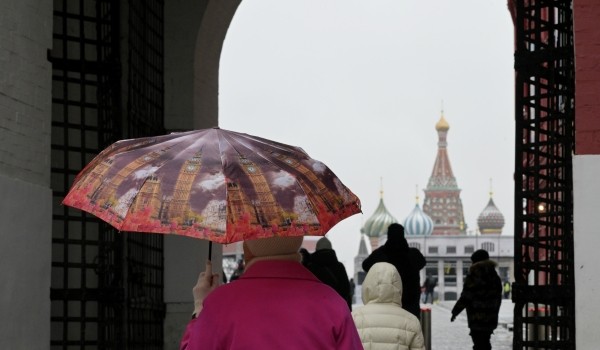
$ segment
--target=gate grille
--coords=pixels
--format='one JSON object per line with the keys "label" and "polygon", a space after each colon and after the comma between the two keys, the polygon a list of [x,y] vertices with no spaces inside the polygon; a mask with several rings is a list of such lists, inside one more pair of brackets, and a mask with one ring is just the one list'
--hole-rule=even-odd
{"label": "gate grille", "polygon": [[516,18],[516,46],[515,59],[516,81],[516,153],[515,176],[515,283],[513,287],[514,315],[514,349],[575,349],[575,316],[574,293],[572,169],[574,107],[574,70],[573,27],[571,1],[520,0],[515,2]]}
{"label": "gate grille", "polygon": [[[162,2],[128,2],[123,4],[117,0],[54,0],[53,48],[48,57],[52,65],[52,138],[51,169],[53,196],[51,311],[51,349],[87,349],[162,348],[162,322],[164,318],[163,295],[163,252],[162,237],[155,235],[117,233],[113,228],[89,214],[60,204],[78,172],[100,151],[117,140],[130,135],[143,136],[162,132],[163,97],[162,70]],[[131,78],[123,80],[123,70],[140,62],[126,61],[128,65],[122,64],[121,11],[128,6],[130,13],[144,14],[151,11],[154,16],[153,22],[132,23],[131,19],[125,24],[139,32],[153,31],[158,34],[149,42],[134,43],[140,52],[155,63],[153,73],[141,72],[142,77],[132,88]],[[132,95],[148,96],[148,91],[156,102],[140,112],[132,113],[130,105],[123,111],[122,92],[125,87],[128,92],[129,103]],[[129,126],[126,133],[123,126]]]}
{"label": "gate grille", "polygon": [[[163,59],[163,0],[129,0],[128,20],[128,69],[127,138],[131,138],[164,134],[163,121],[164,108]],[[163,300],[163,235],[142,233],[126,233],[127,277],[127,299],[128,349],[163,349],[163,322],[165,311]]]}

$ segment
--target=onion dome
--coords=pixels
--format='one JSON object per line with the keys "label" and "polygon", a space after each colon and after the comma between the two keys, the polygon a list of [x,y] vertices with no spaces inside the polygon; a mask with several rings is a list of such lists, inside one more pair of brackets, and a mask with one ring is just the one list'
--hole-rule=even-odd
{"label": "onion dome", "polygon": [[478,217],[477,222],[479,228],[480,234],[500,234],[505,223],[504,217],[503,215],[496,206],[492,198],[492,194],[490,191],[490,197],[489,201],[487,205]]}
{"label": "onion dome", "polygon": [[449,129],[449,125],[447,121],[445,119],[442,112],[442,114],[440,120],[436,123],[436,127],[435,125],[437,131],[448,131]]}
{"label": "onion dome", "polygon": [[373,214],[365,223],[361,229],[361,233],[362,233],[370,237],[380,237],[386,235],[388,226],[393,223],[399,223],[389,212],[385,206],[383,199],[381,196],[379,204],[377,208]]}
{"label": "onion dome", "polygon": [[427,236],[431,235],[434,227],[433,220],[425,213],[421,209],[419,205],[419,200],[417,196],[417,203],[412,211],[404,221],[403,224],[405,231],[405,235],[410,236]]}

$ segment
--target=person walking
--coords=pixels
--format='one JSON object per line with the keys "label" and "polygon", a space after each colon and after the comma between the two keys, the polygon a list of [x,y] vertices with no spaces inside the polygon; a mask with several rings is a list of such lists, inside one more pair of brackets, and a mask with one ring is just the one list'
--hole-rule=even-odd
{"label": "person walking", "polygon": [[298,251],[301,255],[301,263],[306,267],[308,264],[310,259],[310,255],[311,255],[306,248],[302,248]]}
{"label": "person walking", "polygon": [[337,260],[336,252],[332,249],[332,245],[329,239],[325,237],[323,237],[317,241],[316,247],[316,251],[310,255],[309,261],[307,267],[319,280],[333,288],[346,302],[350,310],[352,309],[352,303],[350,285],[347,273],[343,264]]}
{"label": "person walking", "polygon": [[422,288],[424,289],[425,294],[424,303],[433,303],[434,299],[434,290],[437,284],[437,279],[435,278],[430,274],[428,274],[426,278]]}
{"label": "person walking", "polygon": [[206,271],[201,273],[193,290],[194,310],[180,344],[180,350],[251,349],[288,349],[293,350],[316,349],[320,350],[347,349],[362,349],[362,345],[348,307],[335,291],[321,282],[301,264],[299,251],[303,237],[273,237],[243,241],[245,272],[233,283],[220,286],[218,274],[212,274],[210,261],[206,265]]}
{"label": "person walking", "polygon": [[231,282],[236,280],[239,279],[244,272],[244,263],[243,259],[239,259],[241,260],[238,260],[237,267],[232,274],[229,280]]}
{"label": "person walking", "polygon": [[418,249],[409,247],[407,241],[404,236],[404,227],[396,222],[388,226],[387,235],[387,240],[383,246],[376,249],[363,261],[362,266],[363,270],[368,273],[370,268],[375,264],[379,262],[387,262],[393,265],[397,270],[401,276],[404,289],[402,295],[402,307],[420,319],[420,306],[421,288],[419,271],[426,265],[426,261],[423,255]]}
{"label": "person walking", "polygon": [[504,299],[508,299],[510,298],[511,286],[510,282],[507,279],[504,283],[503,288],[503,295]]}
{"label": "person walking", "polygon": [[402,308],[402,294],[403,287],[400,275],[395,267],[389,263],[381,262],[373,265],[367,274],[362,285],[362,299],[364,305],[351,312],[365,350],[390,349],[425,350],[425,343],[420,322],[416,316]]}
{"label": "person walking", "polygon": [[461,295],[451,311],[451,322],[466,308],[469,329],[473,344],[473,350],[491,350],[491,345],[490,340],[492,332],[497,328],[498,322],[498,318],[502,297],[502,282],[496,270],[496,263],[489,259],[489,255],[487,251],[481,249],[474,252],[471,257],[472,264],[466,277]]}

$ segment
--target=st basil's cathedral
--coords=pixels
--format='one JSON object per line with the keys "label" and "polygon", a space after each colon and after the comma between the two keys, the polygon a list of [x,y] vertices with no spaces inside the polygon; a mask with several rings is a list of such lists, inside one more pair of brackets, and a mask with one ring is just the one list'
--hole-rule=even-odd
{"label": "st basil's cathedral", "polygon": [[427,265],[421,272],[421,282],[428,274],[437,279],[434,300],[456,300],[463,286],[463,282],[471,264],[470,257],[475,250],[484,249],[489,253],[491,259],[498,263],[498,272],[503,281],[512,281],[514,266],[514,237],[503,233],[504,217],[493,201],[493,193],[490,189],[489,201],[477,218],[477,230],[468,231],[464,218],[463,207],[460,195],[461,191],[453,174],[448,151],[447,135],[450,127],[442,112],[441,116],[435,127],[438,135],[438,149],[432,172],[424,192],[424,201],[421,209],[418,194],[414,209],[400,222],[386,208],[383,197],[383,189],[380,193],[379,203],[375,211],[363,224],[358,253],[354,260],[354,280],[361,286],[365,273],[362,269],[362,262],[376,248],[383,245],[387,239],[387,227],[393,223],[401,223],[405,229],[405,236],[410,246],[419,249],[427,259]]}

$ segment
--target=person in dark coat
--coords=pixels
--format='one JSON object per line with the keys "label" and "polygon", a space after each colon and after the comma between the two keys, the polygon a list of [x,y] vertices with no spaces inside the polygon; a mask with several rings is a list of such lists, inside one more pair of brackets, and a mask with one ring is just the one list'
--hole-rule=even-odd
{"label": "person in dark coat", "polygon": [[437,279],[435,278],[430,274],[428,274],[422,287],[424,290],[425,294],[424,303],[433,303],[434,301],[434,290],[437,284]]}
{"label": "person in dark coat", "polygon": [[404,227],[396,222],[388,226],[387,241],[383,246],[376,249],[363,261],[362,268],[366,273],[375,263],[382,262],[386,262],[395,266],[401,277],[403,286],[402,303],[403,308],[419,318],[420,316],[420,298],[421,294],[420,271],[426,265],[426,261],[423,255],[418,249],[409,247],[404,235]]}
{"label": "person in dark coat", "polygon": [[309,261],[307,267],[319,280],[333,288],[347,303],[351,311],[352,308],[352,300],[349,279],[345,267],[337,258],[336,253],[332,248],[331,242],[325,236],[316,243],[316,251],[310,255]]}
{"label": "person in dark coat", "polygon": [[308,264],[310,257],[310,253],[306,248],[302,248],[298,251],[301,255],[301,261],[302,265],[306,267]]}
{"label": "person in dark coat", "polygon": [[229,280],[231,282],[236,280],[239,279],[244,272],[245,268],[244,260],[240,259],[239,261],[238,259],[238,265],[236,269],[231,276]]}
{"label": "person in dark coat", "polygon": [[466,277],[461,295],[452,310],[451,322],[466,308],[467,313],[468,325],[474,346],[473,350],[491,350],[491,345],[490,341],[491,335],[498,325],[498,318],[502,297],[502,282],[496,270],[496,263],[490,260],[488,252],[482,249],[473,253],[471,257],[472,264]]}

